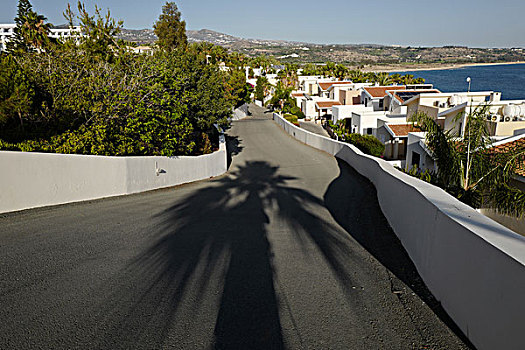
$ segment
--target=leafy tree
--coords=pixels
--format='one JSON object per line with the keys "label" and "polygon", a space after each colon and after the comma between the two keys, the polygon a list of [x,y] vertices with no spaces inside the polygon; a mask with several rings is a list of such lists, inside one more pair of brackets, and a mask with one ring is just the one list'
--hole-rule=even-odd
{"label": "leafy tree", "polygon": [[349,72],[348,76],[352,82],[357,83],[362,83],[366,82],[366,78],[362,71],[358,70],[353,70]]}
{"label": "leafy tree", "polygon": [[292,98],[291,95],[292,88],[284,86],[280,80],[275,87],[274,96],[269,100],[269,105],[271,105],[275,108],[276,107],[282,111],[284,110],[285,105],[289,104],[293,104],[295,103]]}
{"label": "leafy tree", "polygon": [[[2,130],[11,129],[12,133],[24,128],[24,122],[30,114],[34,108],[35,92],[34,85],[30,78],[16,62],[12,56],[0,55],[0,125]],[[13,137],[14,135],[8,135]]]}
{"label": "leafy tree", "polygon": [[[206,43],[188,45],[184,49],[160,50],[151,55],[136,55],[126,51],[121,43],[113,38],[123,24],[112,19],[109,14],[103,17],[97,7],[94,17],[89,14],[79,2],[79,15],[75,16],[69,5],[64,14],[71,27],[76,16],[80,21],[81,30],[85,35],[78,46],[72,41],[59,42],[39,52],[28,51],[17,54],[0,54],[0,149],[32,151],[110,155],[182,155],[210,153],[217,138],[214,124],[227,125],[233,107],[247,101],[250,93],[242,67],[245,57],[241,55],[230,55],[223,48]],[[221,71],[217,64],[222,61],[231,63],[232,69]]]}
{"label": "leafy tree", "polygon": [[312,63],[307,63],[302,66],[302,75],[311,75],[313,76],[322,74],[318,66]]}
{"label": "leafy tree", "polygon": [[263,102],[268,93],[268,89],[270,85],[267,78],[263,76],[259,76],[257,79],[255,90],[255,99]]}
{"label": "leafy tree", "polygon": [[513,188],[509,185],[518,168],[522,166],[525,159],[525,146],[520,143],[501,149],[494,148],[488,132],[486,120],[489,106],[485,105],[478,107],[466,114],[459,114],[456,119],[456,123],[461,125],[448,131],[442,130],[434,119],[423,113],[418,113],[413,116],[413,120],[426,133],[426,144],[437,165],[437,184],[463,202],[476,208],[487,206],[505,214],[521,216],[525,213],[525,195],[520,190]]}
{"label": "leafy tree", "polygon": [[327,62],[324,67],[324,75],[327,76],[331,77],[335,77],[335,73],[336,65],[334,62]]}
{"label": "leafy tree", "polygon": [[286,64],[284,69],[280,70],[278,73],[278,77],[281,81],[282,83],[285,87],[289,87],[293,89],[297,87],[298,85],[298,77],[297,72],[298,66],[294,64],[288,64],[290,63]]}
{"label": "leafy tree", "polygon": [[42,50],[50,42],[48,37],[50,26],[48,23],[44,23],[47,19],[45,16],[38,14],[33,10],[29,0],[19,0],[17,15],[15,18],[15,22],[16,26],[14,30],[14,34],[12,40],[9,42],[8,47],[10,51],[26,52],[32,50]]}
{"label": "leafy tree", "polygon": [[225,87],[226,91],[226,98],[231,101],[232,105],[236,108],[250,101],[250,95],[252,91],[251,86],[247,83],[244,71],[239,69],[230,71],[230,73],[226,75]]}
{"label": "leafy tree", "polygon": [[252,67],[250,67],[248,71],[248,78],[253,79],[255,75],[255,73]]}
{"label": "leafy tree", "polygon": [[336,78],[340,80],[346,79],[345,78],[349,71],[347,67],[341,64],[337,64],[334,69],[333,73],[335,78]]}
{"label": "leafy tree", "polygon": [[185,21],[181,20],[181,14],[174,2],[167,2],[162,8],[162,13],[157,21],[154,25],[154,31],[158,38],[158,46],[165,50],[170,51],[180,47],[185,47],[187,44],[186,25]]}
{"label": "leafy tree", "polygon": [[376,82],[381,86],[387,86],[392,84],[394,82],[388,73],[379,73],[376,75],[376,79],[375,82]]}
{"label": "leafy tree", "polygon": [[[99,57],[107,61],[114,61],[117,52],[124,50],[124,45],[116,40],[116,36],[120,33],[123,26],[123,21],[117,21],[111,17],[109,9],[106,14],[102,15],[99,8],[95,5],[95,15],[90,15],[87,11],[84,4],[78,1],[77,7],[79,12],[78,17],[80,24],[82,36],[80,40],[80,49],[84,50],[89,56],[95,57]],[[64,15],[68,21],[72,22],[72,13],[69,6]]]}

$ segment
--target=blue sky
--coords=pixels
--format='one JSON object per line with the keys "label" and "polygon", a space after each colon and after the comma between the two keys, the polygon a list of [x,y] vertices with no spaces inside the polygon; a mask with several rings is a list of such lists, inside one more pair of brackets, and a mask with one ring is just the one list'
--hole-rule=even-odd
{"label": "blue sky", "polygon": [[[319,43],[369,43],[420,46],[464,45],[474,47],[525,47],[525,0],[371,0],[365,1],[343,0],[318,1],[308,0],[182,0],[176,2],[187,24],[187,29],[199,29],[206,28],[241,37],[252,38],[292,40]],[[109,8],[115,18],[124,20],[125,28],[151,28],[158,16],[165,1],[153,0],[99,0],[84,2],[90,10],[95,4],[104,9]],[[33,7],[55,24],[64,23],[62,13],[68,1],[56,0],[32,0]],[[17,0],[0,0],[0,23],[10,23],[16,14]]]}

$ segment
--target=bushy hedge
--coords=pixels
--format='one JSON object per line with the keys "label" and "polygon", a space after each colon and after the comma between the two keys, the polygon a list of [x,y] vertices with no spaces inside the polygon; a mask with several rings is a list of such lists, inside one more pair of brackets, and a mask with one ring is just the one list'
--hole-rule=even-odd
{"label": "bushy hedge", "polygon": [[0,149],[9,150],[124,156],[131,155],[192,155],[212,152],[216,138],[214,124],[226,126],[233,106],[245,100],[246,96],[244,75],[233,69],[228,72],[219,71],[218,64],[208,64],[206,58],[208,51],[217,49],[206,44],[196,44],[172,52],[157,51],[153,56],[135,55],[125,51],[117,52],[110,62],[103,57],[88,55],[82,47],[63,45],[51,46],[44,52],[28,52],[16,54],[0,53]]}
{"label": "bushy hedge", "polygon": [[352,133],[354,134],[346,134],[345,136],[346,142],[351,143],[363,152],[370,155],[377,157],[381,157],[384,153],[385,147],[376,137],[369,135],[363,135]]}
{"label": "bushy hedge", "polygon": [[294,106],[289,109],[289,113],[294,115],[298,117],[299,119],[303,119],[305,118],[305,114],[303,113],[299,107],[295,106]]}
{"label": "bushy hedge", "polygon": [[284,114],[284,119],[285,119],[291,123],[298,123],[298,117],[294,115],[290,114]]}

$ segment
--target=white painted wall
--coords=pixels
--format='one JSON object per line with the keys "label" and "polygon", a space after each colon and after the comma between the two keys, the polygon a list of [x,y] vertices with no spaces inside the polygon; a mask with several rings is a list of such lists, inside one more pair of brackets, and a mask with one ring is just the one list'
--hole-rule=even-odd
{"label": "white painted wall", "polygon": [[[384,160],[365,155],[353,146],[318,135],[296,127],[274,113],[274,120],[288,133],[304,143],[338,157],[346,162],[375,185],[379,202],[385,216],[402,243],[429,289],[460,328],[479,350],[498,349],[523,349],[522,324],[525,316],[525,238],[484,216],[436,187],[400,172]],[[401,206],[398,198],[403,198]]]}
{"label": "white painted wall", "polygon": [[243,104],[243,105],[237,108],[233,109],[231,120],[239,120],[247,117],[249,113],[248,110],[248,106],[247,104]]}
{"label": "white painted wall", "polygon": [[367,111],[372,112],[374,108],[370,107],[365,107],[364,105],[360,104],[358,105],[341,105],[333,106],[332,109],[333,114],[334,122],[336,122],[343,119],[350,118],[352,117],[352,113],[359,113]]}
{"label": "white painted wall", "polygon": [[315,100],[311,100],[303,99],[301,102],[301,110],[305,115],[308,118],[314,118],[318,115],[317,114],[315,107]]}
{"label": "white painted wall", "polygon": [[0,151],[0,213],[94,199],[128,194],[168,187],[221,175],[227,171],[226,148],[222,135],[219,150],[211,154],[193,157],[189,156],[173,157],[116,157],[77,155]]}
{"label": "white painted wall", "polygon": [[386,118],[386,112],[369,112],[368,109],[362,112],[352,112],[352,130],[356,130],[355,132],[363,135],[367,135],[367,129],[372,128],[372,135],[377,137],[378,119],[382,118],[381,120]]}
{"label": "white painted wall", "polygon": [[426,170],[433,171],[437,170],[433,159],[423,147],[426,133],[422,132],[408,132],[407,144],[406,167],[408,171],[413,165],[412,164],[413,152],[419,153],[420,159],[418,164],[418,168],[423,171]]}

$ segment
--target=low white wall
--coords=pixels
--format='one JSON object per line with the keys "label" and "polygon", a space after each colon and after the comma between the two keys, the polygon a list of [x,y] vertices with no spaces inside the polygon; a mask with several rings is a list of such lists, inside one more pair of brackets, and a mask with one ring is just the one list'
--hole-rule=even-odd
{"label": "low white wall", "polygon": [[243,104],[243,105],[235,109],[233,109],[231,120],[239,120],[247,117],[249,113],[247,104]]}
{"label": "low white wall", "polygon": [[385,216],[402,243],[429,289],[464,333],[478,349],[523,349],[522,325],[525,318],[525,238],[484,216],[436,187],[400,172],[385,161],[364,154],[353,146],[302,130],[289,123],[278,115],[274,114],[274,119],[286,132],[305,143],[342,159],[375,185],[380,205]]}
{"label": "low white wall", "polygon": [[227,157],[224,136],[220,136],[219,150],[211,154],[193,157],[189,156],[173,157],[150,156],[146,157],[116,157],[0,151],[0,213],[8,212],[44,206],[60,204],[128,194],[168,187],[221,175],[227,171]]}

